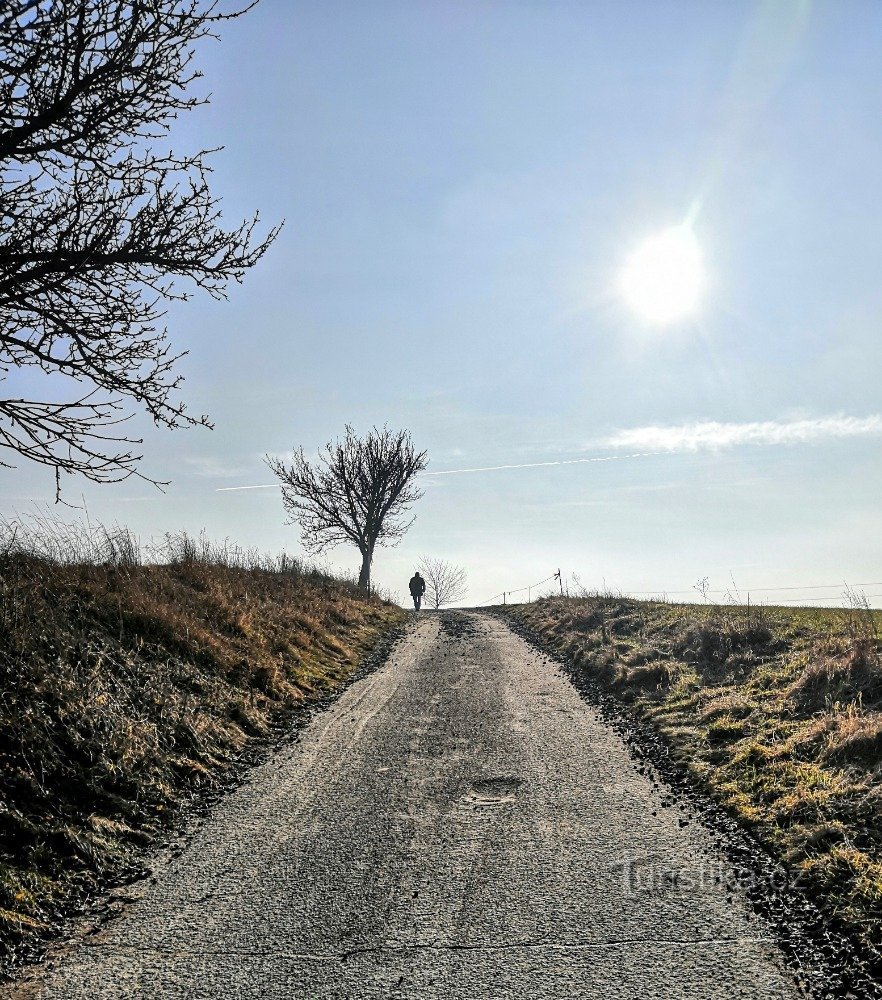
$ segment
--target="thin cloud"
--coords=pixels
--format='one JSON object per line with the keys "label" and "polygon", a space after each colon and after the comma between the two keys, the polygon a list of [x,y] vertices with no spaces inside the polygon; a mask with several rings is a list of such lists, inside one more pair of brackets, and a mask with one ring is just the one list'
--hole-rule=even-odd
{"label": "thin cloud", "polygon": [[[681,452],[717,451],[744,445],[773,446],[816,444],[839,439],[882,435],[882,416],[877,414],[862,418],[840,415],[801,420],[730,423],[711,421],[669,426],[653,425],[621,430],[597,442],[597,448],[615,450],[627,448],[640,449],[626,454],[596,455],[568,459],[458,468],[424,472],[421,476],[432,477],[633,460]],[[278,483],[220,488],[216,492],[227,492],[278,488]]]}
{"label": "thin cloud", "polygon": [[424,476],[439,476],[521,469],[585,464],[644,458],[679,452],[693,452],[724,449],[744,445],[774,446],[818,443],[838,439],[882,434],[882,416],[877,415],[861,418],[841,415],[820,418],[784,421],[729,423],[710,421],[670,426],[653,425],[621,430],[597,442],[597,447],[605,449],[642,449],[623,455],[603,455],[560,460],[462,468],[427,472]]}
{"label": "thin cloud", "polygon": [[647,457],[656,453],[648,452],[623,455],[595,456],[574,459],[512,464],[444,470],[423,473],[422,476],[433,477],[471,473],[480,473],[504,470],[560,466],[617,461]]}
{"label": "thin cloud", "polygon": [[839,415],[803,420],[726,423],[712,421],[670,426],[653,425],[617,431],[602,442],[602,446],[615,449],[641,448],[663,453],[720,450],[743,445],[773,446],[807,444],[816,444],[838,439],[882,435],[882,417],[878,414],[863,418]]}

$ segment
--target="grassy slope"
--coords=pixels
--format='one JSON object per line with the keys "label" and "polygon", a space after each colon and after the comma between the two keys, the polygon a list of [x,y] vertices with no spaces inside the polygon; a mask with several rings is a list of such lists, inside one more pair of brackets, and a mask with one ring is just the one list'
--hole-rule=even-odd
{"label": "grassy slope", "polygon": [[547,645],[562,652],[622,699],[661,733],[676,758],[722,803],[752,829],[756,836],[792,869],[820,903],[874,949],[882,943],[882,671],[879,635],[882,613],[856,610],[713,608],[599,597],[580,599],[548,599],[510,609],[510,614],[530,626]]}
{"label": "grassy slope", "polygon": [[107,879],[117,878],[137,863],[139,849],[171,826],[185,801],[216,784],[236,764],[248,742],[269,732],[273,719],[346,679],[383,632],[403,619],[402,610],[382,601],[360,599],[350,587],[315,575],[185,562],[175,566],[62,566],[23,554],[0,556],[0,960],[27,949],[49,930],[55,915]]}

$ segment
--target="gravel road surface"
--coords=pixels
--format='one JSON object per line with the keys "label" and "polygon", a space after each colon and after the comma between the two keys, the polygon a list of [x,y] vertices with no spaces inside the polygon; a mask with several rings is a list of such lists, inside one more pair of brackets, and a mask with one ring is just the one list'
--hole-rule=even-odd
{"label": "gravel road surface", "polygon": [[658,998],[790,1000],[798,995],[768,929],[742,899],[710,833],[687,816],[553,664],[493,617],[473,612],[422,615],[379,670],[351,686],[334,705],[314,719],[300,739],[253,770],[247,783],[220,801],[179,855],[157,864],[153,881],[134,887],[125,914],[64,951],[15,996],[86,1000],[105,998],[381,998]]}

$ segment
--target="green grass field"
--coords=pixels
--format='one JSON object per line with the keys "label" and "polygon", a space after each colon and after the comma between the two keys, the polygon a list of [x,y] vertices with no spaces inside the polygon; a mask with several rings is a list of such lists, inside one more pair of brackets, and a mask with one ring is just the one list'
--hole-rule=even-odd
{"label": "green grass field", "polygon": [[880,662],[882,613],[856,605],[846,610],[695,606],[598,596],[577,599],[551,598],[507,609],[508,614],[528,625],[547,646],[563,653],[658,730],[674,756],[713,797],[739,818],[772,853],[784,861],[821,905],[874,949],[882,943],[882,666]]}

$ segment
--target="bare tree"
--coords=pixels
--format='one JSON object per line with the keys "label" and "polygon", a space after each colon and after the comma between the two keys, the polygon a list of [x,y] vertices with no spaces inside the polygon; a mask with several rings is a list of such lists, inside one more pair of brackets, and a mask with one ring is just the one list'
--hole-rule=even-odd
{"label": "bare tree", "polygon": [[421,559],[418,567],[426,582],[426,600],[431,607],[437,610],[442,606],[462,600],[467,592],[467,577],[464,569],[438,558],[425,556]]}
{"label": "bare tree", "polygon": [[157,148],[175,118],[207,100],[188,92],[201,75],[193,66],[195,43],[213,34],[218,23],[246,12],[222,10],[220,0],[6,0],[0,12],[0,383],[15,369],[34,368],[47,375],[43,399],[19,398],[8,388],[0,397],[0,447],[55,469],[57,497],[62,473],[79,473],[96,482],[118,481],[137,473],[139,439],[124,435],[119,426],[139,409],[167,428],[209,424],[207,416],[191,417],[176,396],[181,380],[163,328],[164,302],[190,297],[176,282],[182,278],[216,299],[260,259],[279,230],[257,238],[258,215],[230,229],[221,228],[219,204],[207,186],[207,149],[181,156]]}
{"label": "bare tree", "polygon": [[344,438],[327,444],[313,465],[306,457],[302,447],[296,451],[290,464],[268,455],[265,463],[280,480],[284,505],[291,523],[299,523],[303,545],[312,553],[319,553],[341,542],[352,542],[363,556],[358,586],[366,592],[370,587],[370,573],[375,547],[379,544],[396,544],[414,521],[403,519],[407,509],[423,495],[414,484],[414,477],[428,465],[426,451],[416,452],[408,431],[373,428],[365,437],[358,437],[351,426],[347,424]]}

